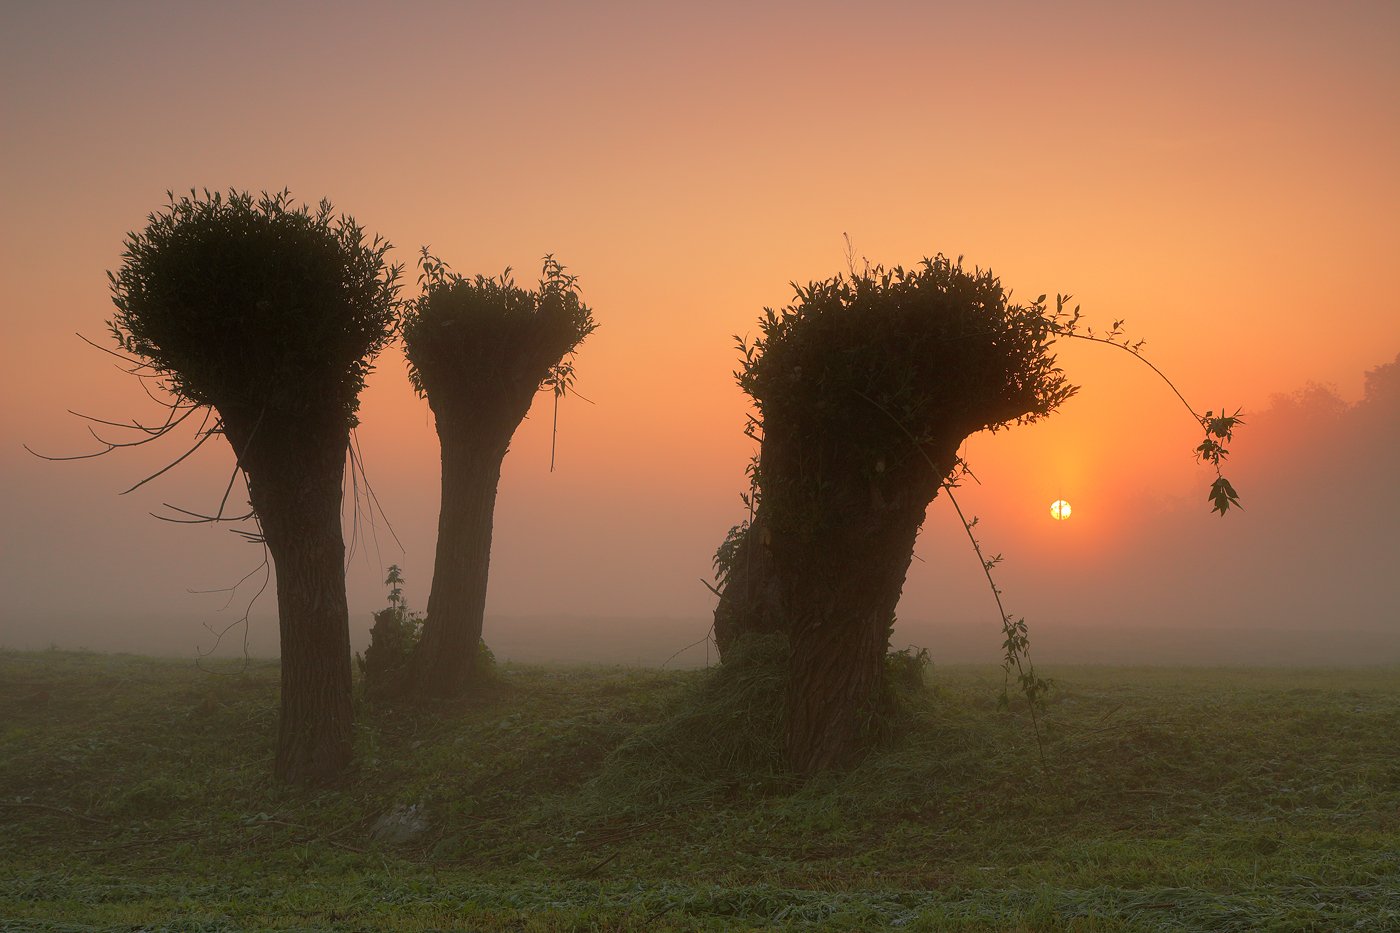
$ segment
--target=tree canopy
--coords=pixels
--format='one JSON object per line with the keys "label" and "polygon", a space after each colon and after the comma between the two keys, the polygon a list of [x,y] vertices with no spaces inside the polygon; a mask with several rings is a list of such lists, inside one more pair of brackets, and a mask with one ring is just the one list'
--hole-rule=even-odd
{"label": "tree canopy", "polygon": [[[916,473],[928,473],[931,447],[954,433],[959,439],[977,431],[1036,421],[1075,393],[1048,350],[1056,337],[1055,321],[1043,302],[1013,304],[991,271],[967,271],[941,254],[912,269],[876,267],[795,288],[796,301],[778,312],[765,308],[761,335],[751,346],[741,342],[742,362],[736,381],[754,401],[764,445],[758,485],[765,499],[790,494],[813,500],[830,491],[830,479],[843,469],[883,487]],[[779,466],[769,459],[775,453],[796,458]],[[946,473],[954,464],[939,463]]]}
{"label": "tree canopy", "polygon": [[598,327],[577,288],[577,279],[549,255],[545,257],[538,290],[517,287],[508,268],[499,277],[457,275],[425,250],[421,261],[423,292],[404,314],[403,331],[410,381],[419,395],[426,397],[436,411],[450,409],[454,416],[490,432],[508,427],[496,422],[513,417],[508,426],[511,432],[525,412],[514,413],[520,399],[529,399],[543,385],[563,392],[572,378],[571,356],[581,342]]}
{"label": "tree canopy", "polygon": [[116,312],[108,326],[121,348],[145,361],[175,394],[197,404],[215,406],[226,420],[234,409],[290,414],[332,403],[350,426],[373,358],[395,335],[399,267],[385,262],[390,243],[377,237],[367,243],[363,229],[351,218],[335,214],[330,202],[295,207],[288,191],[258,195],[230,190],[227,195],[207,192],[170,198],[167,207],[150,215],[145,229],[126,236],[120,270],[108,274]]}

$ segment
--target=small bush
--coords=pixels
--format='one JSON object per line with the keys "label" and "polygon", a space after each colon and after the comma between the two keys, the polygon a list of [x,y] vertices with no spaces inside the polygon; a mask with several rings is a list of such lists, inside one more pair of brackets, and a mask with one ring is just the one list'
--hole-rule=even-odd
{"label": "small bush", "polygon": [[356,656],[358,666],[363,676],[366,695],[372,698],[397,693],[401,687],[408,663],[421,635],[422,621],[417,613],[410,612],[402,606],[394,605],[373,613],[374,624],[371,629],[370,642],[363,655]]}
{"label": "small bush", "polygon": [[861,736],[866,745],[889,745],[905,733],[913,720],[914,711],[928,694],[926,675],[932,664],[929,653],[926,649],[911,647],[889,652],[884,657],[884,675],[878,700],[873,706]]}
{"label": "small bush", "polygon": [[930,655],[927,649],[911,647],[887,653],[885,660],[885,683],[891,688],[891,692],[896,695],[922,692],[926,685],[925,676],[932,664]]}

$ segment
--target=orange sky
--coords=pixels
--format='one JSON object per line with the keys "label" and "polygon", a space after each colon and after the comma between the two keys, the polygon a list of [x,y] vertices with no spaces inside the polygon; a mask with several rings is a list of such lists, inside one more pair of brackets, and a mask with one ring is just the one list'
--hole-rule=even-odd
{"label": "orange sky", "polygon": [[[907,265],[939,250],[994,269],[1021,296],[1072,291],[1093,321],[1121,318],[1198,407],[1263,407],[1272,393],[1324,381],[1355,400],[1365,372],[1400,350],[1400,302],[1385,280],[1400,246],[1400,8],[1392,3],[1023,4],[555,5],[7,4],[0,13],[5,301],[0,306],[12,348],[3,377],[0,464],[11,492],[2,566],[8,605],[0,643],[73,641],[79,620],[108,615],[172,615],[192,619],[183,652],[218,608],[184,590],[230,584],[249,563],[249,549],[224,531],[164,525],[144,516],[164,500],[195,509],[216,501],[232,455],[212,444],[166,483],[117,498],[160,454],[51,465],[29,458],[19,443],[62,454],[89,447],[68,407],[115,419],[148,413],[139,389],[71,335],[101,337],[110,309],[104,273],[118,264],[121,239],[175,188],[289,188],[302,199],[327,198],[397,244],[406,263],[425,242],[460,271],[493,273],[510,264],[529,282],[548,251],[577,273],[600,326],[578,357],[579,390],[597,404],[568,401],[561,415],[559,471],[549,475],[547,398],[518,434],[501,486],[489,613],[703,617],[712,601],[698,581],[726,528],[737,519],[747,443],[730,334],[752,332],[760,309],[789,299],[789,283],[840,271],[848,232],[862,256]],[[1196,432],[1177,402],[1136,362],[1098,347],[1066,347],[1061,360],[1084,392],[1044,425],[970,441],[969,457],[986,486],[964,493],[992,549],[1043,567],[1104,552],[1145,518],[1129,506],[1151,496],[1203,495],[1209,478],[1189,459]],[[436,516],[437,442],[392,350],[364,394],[361,439],[376,488],[407,552],[382,533],[349,575],[357,633],[381,598],[379,563],[403,563],[413,604],[426,603]],[[939,611],[951,577],[977,573],[945,504],[935,503],[900,613],[906,619]],[[1021,591],[1013,601],[1026,615],[1065,616],[1050,593]],[[1061,494],[1076,506],[1071,522],[1051,524],[1046,507]],[[971,594],[961,612],[991,612]]]}

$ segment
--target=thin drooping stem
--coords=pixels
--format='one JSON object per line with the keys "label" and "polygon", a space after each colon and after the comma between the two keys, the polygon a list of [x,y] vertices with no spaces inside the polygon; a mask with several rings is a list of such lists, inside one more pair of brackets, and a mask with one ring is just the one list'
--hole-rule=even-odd
{"label": "thin drooping stem", "polygon": [[[1004,630],[1009,638],[1015,637],[1010,628],[1012,623],[1001,599],[1001,592],[991,573],[992,562],[986,558],[967,518],[953,493],[953,484],[944,480],[941,487],[952,504],[978,559],[995,601]],[[1030,713],[1042,768],[1049,773],[1041,732],[1039,728],[1037,707],[1038,697],[1030,690],[1030,685],[1036,682],[1033,664],[1028,676],[1021,659],[1024,652],[1008,648],[1007,654],[1015,662],[1019,681],[1026,690]]]}
{"label": "thin drooping stem", "polygon": [[[1004,608],[1000,589],[996,584],[991,572],[994,563],[986,558],[967,518],[953,492],[954,484],[947,481],[946,472],[942,472],[903,424],[883,406],[863,393],[856,391],[857,395],[882,413],[903,432],[939,480],[939,484],[952,504],[978,559],[996,604],[1003,629],[1010,641],[1015,635],[1011,628],[1011,618]],[[1021,658],[1025,650],[1018,650],[1008,641],[1007,655],[1016,664],[1018,679],[1026,693],[1040,760],[1043,768],[1048,772],[1042,737],[1038,723],[1037,696],[1033,688],[1039,682],[1035,679],[1033,664],[1028,677]]]}
{"label": "thin drooping stem", "polygon": [[[1057,321],[1052,330],[1060,336],[1111,346],[1128,353],[1145,365],[1161,379],[1181,402],[1205,433],[1204,439],[1194,451],[1198,460],[1210,464],[1217,476],[1207,496],[1213,504],[1213,510],[1224,516],[1230,507],[1241,508],[1238,495],[1233,487],[1223,474],[1223,462],[1230,452],[1224,445],[1232,440],[1234,429],[1243,423],[1238,410],[1232,415],[1227,415],[1223,409],[1217,417],[1210,409],[1203,414],[1197,412],[1171,379],[1139,351],[1143,342],[1132,343],[1114,338],[1120,335],[1121,320],[1116,322],[1107,337],[1077,331],[1079,312],[1077,307],[1068,323]],[[1067,297],[1061,296],[1057,301],[1057,319],[1062,312]]]}
{"label": "thin drooping stem", "polygon": [[1196,411],[1170,378],[1165,375],[1157,366],[1131,346],[1103,337],[1075,332],[1061,332],[1061,336],[1111,346],[1130,354],[1152,370],[1172,391],[1192,416],[1198,422],[1203,420],[1203,416]]}

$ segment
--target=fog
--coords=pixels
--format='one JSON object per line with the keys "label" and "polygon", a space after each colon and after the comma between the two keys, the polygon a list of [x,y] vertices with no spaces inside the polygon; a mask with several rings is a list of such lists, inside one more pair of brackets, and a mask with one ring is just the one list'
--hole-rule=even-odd
{"label": "fog", "polygon": [[[1258,411],[1247,411],[1226,466],[1245,508],[1222,517],[1208,512],[1209,472],[1183,465],[1170,489],[1122,478],[1094,506],[1119,517],[1110,527],[1082,508],[1066,523],[1017,520],[1021,498],[989,479],[956,491],[989,553],[1004,554],[995,574],[1009,611],[1031,626],[1033,657],[1051,663],[1351,665],[1400,663],[1400,594],[1395,530],[1400,521],[1400,359],[1367,372],[1362,397],[1350,404],[1328,385],[1312,385],[1275,395]],[[512,452],[502,486],[486,636],[499,658],[529,662],[702,665],[716,659],[707,637],[713,598],[703,585],[714,546],[738,515],[743,449],[736,443],[733,474],[703,488],[667,488],[664,475],[618,489],[585,489],[565,471],[540,483],[540,417],[525,427],[524,453]],[[276,655],[275,598],[257,573],[233,594],[187,592],[228,586],[259,565],[258,551],[225,532],[160,524],[143,513],[160,501],[202,501],[210,496],[217,472],[196,465],[135,508],[112,496],[114,460],[97,467],[30,462],[31,494],[13,503],[3,559],[7,608],[0,620],[0,646],[25,649],[55,647],[228,658]],[[995,607],[961,525],[942,495],[932,505],[901,604],[894,645],[927,647],[936,662],[997,661],[1001,642]],[[383,605],[380,567],[404,563],[411,607],[425,605],[430,571],[436,464],[415,463],[417,482],[399,479],[378,492],[389,517],[347,514],[347,534],[356,540],[349,571],[353,643],[364,646],[373,609]],[[976,457],[993,474],[1029,469],[990,438]]]}
{"label": "fog", "polygon": [[[760,309],[788,302],[790,286],[842,270],[848,252],[906,266],[939,249],[996,271],[1019,298],[1071,290],[1095,325],[1121,317],[1195,406],[1246,410],[1228,471],[1246,510],[1212,516],[1204,496],[1213,476],[1191,459],[1197,428],[1168,390],[1128,354],[1099,346],[1064,347],[1060,359],[1082,392],[1045,423],[970,439],[964,452],[978,475],[955,493],[997,567],[1008,611],[1026,618],[1037,659],[1145,663],[1363,663],[1396,661],[1396,403],[1392,368],[1361,382],[1400,347],[1398,304],[1363,272],[1393,265],[1400,191],[1394,4],[1342,16],[1322,5],[1210,7],[1208,17],[1143,4],[1088,8],[963,6],[887,5],[879,21],[936,24],[854,36],[847,6],[624,4],[618,7],[466,4],[328,15],[316,5],[131,4],[5,4],[0,39],[5,148],[0,157],[0,246],[10,287],[1,311],[13,349],[0,371],[0,646],[230,656],[276,654],[275,601],[260,572],[261,551],[221,527],[164,524],[150,515],[216,508],[234,463],[219,438],[144,488],[120,492],[181,454],[189,435],[91,460],[54,464],[24,453],[81,454],[96,444],[68,408],[117,422],[163,414],[114,360],[72,336],[78,331],[104,345],[112,307],[104,272],[120,268],[122,241],[174,189],[283,190],[312,203],[323,197],[395,243],[410,298],[421,244],[469,275],[511,268],[529,285],[546,251],[568,264],[601,326],[579,350],[578,391],[560,413],[556,472],[550,472],[553,414],[543,394],[506,456],[495,517],[486,636],[500,656],[528,661],[705,664],[713,549],[739,518],[751,443],[742,433],[746,401],[733,383],[734,333],[753,336]],[[399,349],[382,354],[362,396],[357,436],[380,509],[346,508],[351,642],[364,645],[388,564],[402,565],[410,607],[426,607],[437,523],[439,451],[428,409],[409,389]],[[1001,640],[998,613],[948,496],[932,503],[900,605],[895,644],[927,646],[936,661],[997,660]],[[1051,522],[1047,505],[1063,495],[1076,508],[1071,521]],[[965,38],[996,36],[997,67],[987,67],[986,45]]]}
{"label": "fog", "polygon": [[[1033,645],[1044,659],[1138,663],[1312,664],[1394,663],[1400,660],[1400,550],[1396,537],[1400,514],[1400,364],[1400,358],[1367,372],[1363,398],[1348,405],[1332,387],[1317,384],[1274,396],[1263,410],[1247,413],[1224,471],[1242,495],[1243,512],[1212,515],[1205,500],[1208,476],[1187,495],[1164,497],[1143,492],[1121,503],[1123,512],[1138,516],[1111,547],[1095,555],[1053,555],[1041,563],[1011,555],[1004,566],[1005,588],[1013,605],[1026,593],[1053,594],[1053,599],[1035,599],[1044,616],[1038,631],[1032,614]],[[923,637],[938,654],[938,622],[918,620],[903,632],[915,641]],[[986,655],[949,625],[947,649],[951,657]]]}

